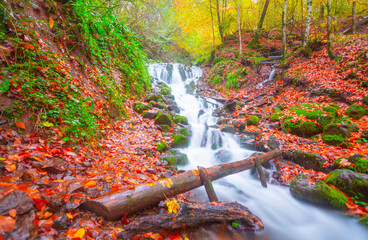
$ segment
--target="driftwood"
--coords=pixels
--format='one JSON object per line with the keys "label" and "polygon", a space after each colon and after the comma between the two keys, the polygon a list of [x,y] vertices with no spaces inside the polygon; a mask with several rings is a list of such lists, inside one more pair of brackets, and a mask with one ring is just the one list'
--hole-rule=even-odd
{"label": "driftwood", "polygon": [[[173,231],[185,228],[196,227],[203,224],[224,223],[229,223],[236,222],[236,230],[247,231],[259,231],[264,229],[263,224],[259,218],[251,213],[248,208],[245,207],[238,203],[228,202],[222,202],[219,204],[213,205],[212,203],[198,204],[179,202],[180,208],[178,212],[169,214],[166,210],[162,213],[155,215],[144,216],[130,223],[124,227],[124,231],[119,233],[117,237],[121,239],[131,239],[134,235],[150,232],[159,232],[162,230],[166,230]],[[165,203],[161,202],[160,207],[165,207]]]}
{"label": "driftwood", "polygon": [[198,172],[199,170],[201,180],[204,186],[208,196],[210,202],[218,202],[218,198],[214,190],[211,179],[209,177],[207,169],[206,169],[202,167],[198,166]]}
{"label": "driftwood", "polygon": [[[174,196],[178,194],[183,193],[201,186],[203,184],[199,175],[199,171],[195,170],[190,170],[176,176],[158,181],[152,184],[143,184],[138,186],[133,190],[118,192],[106,195],[86,202],[81,205],[81,207],[102,216],[108,220],[118,220],[125,214],[129,214],[149,207],[158,203],[168,197]],[[254,167],[255,163],[250,159],[243,160],[231,163],[227,163],[207,168],[208,174],[212,181],[219,179],[228,175],[237,173]],[[264,154],[257,157],[261,164],[282,155],[282,151],[276,150]]]}

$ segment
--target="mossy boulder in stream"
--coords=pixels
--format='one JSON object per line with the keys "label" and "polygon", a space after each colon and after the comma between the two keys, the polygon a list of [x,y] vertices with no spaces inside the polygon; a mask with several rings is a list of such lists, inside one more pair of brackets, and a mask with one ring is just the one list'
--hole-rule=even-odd
{"label": "mossy boulder in stream", "polygon": [[157,114],[156,119],[155,117],[154,123],[157,125],[163,125],[172,126],[173,123],[171,115],[167,114],[165,114],[159,111]]}
{"label": "mossy boulder in stream", "polygon": [[366,227],[368,227],[368,215],[366,216],[365,216],[359,219],[359,223]]}
{"label": "mossy boulder in stream", "polygon": [[290,188],[291,195],[297,199],[313,204],[320,206],[339,210],[343,210],[347,209],[346,203],[348,203],[348,200],[346,196],[337,190],[329,186],[325,183],[321,181],[316,181],[315,185],[312,185],[307,182],[307,177],[302,174],[298,174],[291,183]]}
{"label": "mossy boulder in stream", "polygon": [[173,140],[171,144],[172,147],[177,148],[188,147],[189,143],[189,137],[185,136],[181,134],[180,134],[173,136]]}
{"label": "mossy boulder in stream", "polygon": [[368,159],[364,159],[360,157],[355,157],[357,158],[349,158],[349,161],[355,164],[354,165],[352,168],[355,172],[364,173],[368,173]]}
{"label": "mossy boulder in stream", "polygon": [[144,103],[140,102],[136,102],[133,107],[134,111],[140,114],[141,114],[145,111],[150,109],[152,108],[148,105]]}
{"label": "mossy boulder in stream", "polygon": [[168,151],[167,155],[161,155],[159,158],[161,162],[167,161],[168,166],[177,168],[177,165],[179,165],[183,166],[188,164],[188,158],[186,154],[176,151],[173,150],[169,152]]}
{"label": "mossy boulder in stream", "polygon": [[247,125],[251,125],[258,126],[259,124],[259,117],[257,116],[253,116],[255,115],[251,116],[252,117],[248,118],[246,122],[247,122]]}
{"label": "mossy boulder in stream", "polygon": [[351,135],[351,131],[347,125],[333,124],[328,124],[323,130],[322,138],[324,143],[335,146],[339,146],[341,144],[345,142],[348,142]]}
{"label": "mossy boulder in stream", "polygon": [[350,106],[349,107],[346,112],[346,116],[347,115],[352,118],[356,120],[358,120],[364,116],[364,115],[368,114],[368,110],[362,105],[354,104]]}
{"label": "mossy boulder in stream", "polygon": [[296,150],[290,157],[292,161],[302,166],[306,169],[312,169],[316,171],[320,171],[325,172],[331,171],[327,168],[324,168],[323,166],[325,162],[325,160],[321,157],[318,155],[306,152],[302,152],[298,150]]}
{"label": "mossy boulder in stream", "polygon": [[186,125],[188,124],[188,120],[187,117],[178,115],[176,115],[174,119],[174,123],[180,123]]}
{"label": "mossy boulder in stream", "polygon": [[325,182],[333,185],[340,189],[341,191],[350,196],[363,201],[368,202],[368,175],[359,173],[356,173],[353,171],[345,169],[338,169],[333,172],[327,177],[325,178]]}

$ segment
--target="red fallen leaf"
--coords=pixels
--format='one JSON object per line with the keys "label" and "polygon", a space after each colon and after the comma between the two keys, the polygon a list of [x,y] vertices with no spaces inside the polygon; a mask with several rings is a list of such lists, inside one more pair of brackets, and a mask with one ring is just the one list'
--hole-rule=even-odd
{"label": "red fallen leaf", "polygon": [[210,202],[215,206],[223,206],[223,204],[213,201],[214,202]]}
{"label": "red fallen leaf", "polygon": [[47,207],[47,201],[45,199],[41,199],[35,198],[37,199],[33,199],[34,202],[38,210],[41,211]]}
{"label": "red fallen leaf", "polygon": [[17,121],[16,124],[16,126],[22,129],[26,129],[26,128],[23,122],[19,121]]}
{"label": "red fallen leaf", "polygon": [[5,216],[0,216],[0,233],[5,232],[11,232],[13,231],[15,226],[16,220],[13,219],[13,218]]}
{"label": "red fallen leaf", "polygon": [[126,217],[127,213],[126,212],[121,220],[121,223],[124,225],[128,225],[131,221],[126,219]]}

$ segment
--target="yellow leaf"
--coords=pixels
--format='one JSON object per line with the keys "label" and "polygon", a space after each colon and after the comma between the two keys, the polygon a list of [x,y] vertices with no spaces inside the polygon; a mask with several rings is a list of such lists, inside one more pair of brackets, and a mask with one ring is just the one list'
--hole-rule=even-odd
{"label": "yellow leaf", "polygon": [[54,19],[53,21],[52,17],[49,17],[49,24],[50,28],[53,28],[54,24]]}
{"label": "yellow leaf", "polygon": [[160,182],[162,185],[167,187],[170,188],[173,183],[171,179],[167,178],[160,180]]}
{"label": "yellow leaf", "polygon": [[83,228],[81,228],[79,229],[78,230],[74,235],[74,238],[78,238],[82,239],[85,234],[85,229]]}
{"label": "yellow leaf", "polygon": [[176,200],[173,200],[168,202],[167,201],[168,213],[174,212],[175,213],[177,213],[177,212],[180,208],[180,206],[178,204]]}
{"label": "yellow leaf", "polygon": [[0,156],[0,161],[5,161],[6,159],[7,158],[1,157]]}
{"label": "yellow leaf", "polygon": [[46,127],[53,127],[54,125],[52,123],[48,122],[43,122],[42,125]]}
{"label": "yellow leaf", "polygon": [[7,171],[12,172],[16,170],[16,166],[13,164],[11,165],[6,165],[5,167]]}
{"label": "yellow leaf", "polygon": [[69,219],[73,219],[74,218],[72,214],[70,213],[66,213],[66,215]]}
{"label": "yellow leaf", "polygon": [[95,181],[92,180],[92,181],[87,182],[84,186],[84,188],[88,188],[95,187],[97,185]]}

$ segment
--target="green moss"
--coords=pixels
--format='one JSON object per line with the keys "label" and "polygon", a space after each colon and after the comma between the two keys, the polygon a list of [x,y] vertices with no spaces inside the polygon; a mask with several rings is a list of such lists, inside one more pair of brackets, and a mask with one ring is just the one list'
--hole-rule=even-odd
{"label": "green moss", "polygon": [[281,112],[280,108],[274,108],[273,111],[273,113],[280,113]]}
{"label": "green moss", "polygon": [[166,142],[162,141],[160,141],[158,145],[157,143],[157,150],[161,152],[167,150],[168,148],[168,144],[167,146]]}
{"label": "green moss", "polygon": [[365,216],[361,218],[360,218],[358,222],[363,225],[367,227],[368,227],[368,215],[366,216]]}
{"label": "green moss", "polygon": [[247,119],[247,124],[250,125],[258,126],[259,124],[259,117],[257,116],[253,116],[255,115],[251,116],[251,117]]}
{"label": "green moss", "polygon": [[183,135],[187,137],[188,137],[189,133],[188,135],[188,129],[186,128],[182,128],[181,130],[180,128],[178,132]]}
{"label": "green moss", "polygon": [[170,126],[166,125],[160,125],[163,132],[167,133],[170,132]]}
{"label": "green moss", "polygon": [[322,134],[322,138],[324,143],[335,146],[338,146],[343,143],[348,141],[348,139],[343,137],[341,134],[335,135]]}
{"label": "green moss", "polygon": [[188,119],[184,116],[176,115],[174,121],[174,123],[177,123],[186,124],[184,125],[188,124]]}
{"label": "green moss", "polygon": [[353,170],[357,172],[364,173],[368,173],[368,161],[367,159],[357,158],[354,167],[353,165]]}
{"label": "green moss", "polygon": [[227,60],[223,57],[218,57],[214,59],[213,62],[214,65],[220,62],[224,62],[222,61]]}
{"label": "green moss", "polygon": [[353,104],[347,109],[346,114],[347,115],[352,118],[356,120],[358,120],[368,113],[368,110],[362,105]]}
{"label": "green moss", "polygon": [[271,121],[275,122],[281,120],[279,119],[285,115],[285,113],[280,112],[282,113],[272,113],[271,116]]}
{"label": "green moss", "polygon": [[305,122],[300,120],[294,123],[289,120],[285,122],[285,127],[293,134],[303,137],[305,137],[309,138],[321,132],[321,129],[313,122]]}
{"label": "green moss", "polygon": [[183,147],[187,147],[189,144],[189,138],[183,135],[179,134],[177,136],[176,134],[173,138],[172,146],[175,147],[179,147],[177,148]]}
{"label": "green moss", "polygon": [[366,81],[362,83],[361,86],[365,88],[368,87],[368,81]]}
{"label": "green moss", "polygon": [[171,89],[168,87],[163,87],[165,88],[161,89],[160,93],[163,95],[171,95]]}
{"label": "green moss", "polygon": [[134,111],[135,111],[140,114],[141,114],[145,111],[150,109],[150,108],[147,104],[140,102],[136,102],[133,107]]}
{"label": "green moss", "polygon": [[335,116],[336,118],[337,114],[338,109],[337,111],[336,107],[329,105],[331,106],[323,107],[322,108],[323,110],[330,113],[334,118]]}
{"label": "green moss", "polygon": [[160,110],[157,114],[157,115],[154,121],[156,123],[154,124],[161,125],[166,125],[171,126],[173,124],[172,117],[168,114],[163,114]]}
{"label": "green moss", "polygon": [[368,95],[366,95],[363,100],[363,104],[366,105],[368,105]]}

